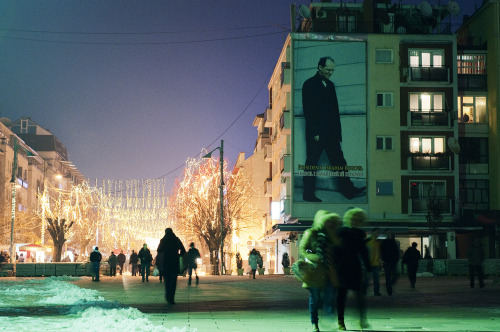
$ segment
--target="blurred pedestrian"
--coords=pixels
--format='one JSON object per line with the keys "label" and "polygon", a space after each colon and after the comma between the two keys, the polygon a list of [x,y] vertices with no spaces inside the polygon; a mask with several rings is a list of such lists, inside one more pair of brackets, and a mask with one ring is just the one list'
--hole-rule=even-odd
{"label": "blurred pedestrian", "polygon": [[344,315],[348,290],[352,290],[356,293],[358,312],[359,310],[360,323],[361,330],[369,326],[366,315],[366,309],[365,298],[362,288],[362,279],[366,272],[364,270],[371,272],[370,263],[368,257],[368,251],[365,242],[365,233],[360,227],[367,217],[363,209],[355,208],[347,211],[344,216],[343,221],[343,226],[338,229],[338,235],[342,244],[335,251],[335,256],[334,261],[337,265],[337,270],[339,274],[340,285],[338,290],[337,301],[337,309],[339,330],[346,330],[344,319]]}
{"label": "blurred pedestrian", "polygon": [[386,238],[381,241],[380,248],[381,258],[382,260],[386,283],[386,290],[388,295],[393,295],[393,287],[397,280],[399,275],[397,269],[397,264],[399,260],[400,254],[399,248],[397,243],[393,234],[389,232],[386,236]]}
{"label": "blurred pedestrian", "polygon": [[153,262],[153,265],[157,268],[158,272],[159,280],[161,284],[163,277],[163,269],[164,253],[162,252],[160,253],[158,253]]}
{"label": "blurred pedestrian", "polygon": [[94,246],[93,250],[90,255],[90,261],[92,265],[92,281],[99,282],[99,275],[100,263],[102,259],[102,255],[99,251],[97,246]]}
{"label": "blurred pedestrian", "polygon": [[411,288],[415,288],[417,270],[418,270],[419,261],[421,257],[420,251],[417,248],[417,243],[413,242],[411,246],[412,247],[408,247],[403,256],[403,263],[407,265],[407,270],[408,276],[411,286]]}
{"label": "blurred pedestrian", "polygon": [[367,248],[369,253],[369,259],[372,272],[366,275],[364,288],[365,294],[371,278],[373,281],[373,288],[374,296],[381,296],[380,289],[380,284],[379,280],[380,272],[381,261],[380,246],[380,240],[377,239],[381,231],[377,228],[372,230],[370,237],[366,241]]}
{"label": "blurred pedestrian", "polygon": [[250,253],[248,262],[250,266],[251,272],[250,270],[250,274],[253,278],[254,280],[256,277],[256,272],[258,265],[258,257],[257,250],[254,248],[253,248]]}
{"label": "blurred pedestrian", "polygon": [[108,262],[110,269],[109,275],[114,277],[115,275],[116,277],[116,268],[118,263],[117,256],[112,251],[108,259]]}
{"label": "blurred pedestrian", "polygon": [[165,282],[165,295],[166,299],[169,304],[175,304],[175,296],[177,277],[180,271],[180,258],[186,254],[186,251],[181,241],[173,232],[172,228],[166,228],[164,237],[160,241],[157,251],[159,253],[163,252],[164,256],[163,266]]}
{"label": "blurred pedestrian", "polygon": [[188,281],[188,285],[191,285],[192,281],[192,273],[194,269],[196,280],[196,285],[200,284],[199,283],[199,278],[197,274],[197,259],[201,258],[199,251],[195,246],[194,242],[190,242],[190,248],[187,253],[187,265],[189,278]]}
{"label": "blurred pedestrian", "polygon": [[142,248],[141,249],[138,254],[141,264],[141,270],[142,282],[149,281],[150,269],[153,258],[149,249],[146,243],[144,243]]}
{"label": "blurred pedestrian", "polygon": [[120,275],[122,275],[124,271],[124,265],[126,261],[126,257],[123,252],[123,250],[121,250],[117,257],[117,261],[120,268]]}
{"label": "blurred pedestrian", "polygon": [[132,276],[136,276],[138,271],[138,266],[139,258],[137,254],[133,249],[132,252],[132,253],[129,259],[129,263],[132,267],[131,268],[132,271],[131,272]]}
{"label": "blurred pedestrian", "polygon": [[467,254],[469,265],[469,271],[470,287],[474,289],[475,278],[475,274],[477,273],[479,281],[480,288],[483,288],[485,286],[484,281],[484,266],[485,254],[479,238],[474,238],[473,242],[469,248]]}
{"label": "blurred pedestrian", "polygon": [[341,244],[336,233],[337,229],[341,224],[341,218],[337,214],[324,210],[319,210],[315,215],[312,227],[306,230],[299,244],[299,253],[301,257],[310,262],[314,268],[313,272],[307,279],[303,279],[302,287],[308,289],[309,293],[309,310],[313,331],[319,331],[319,318],[318,314],[319,304],[322,298],[326,312],[333,315],[335,310],[336,288],[339,284],[338,278],[333,259],[334,255],[335,246]]}

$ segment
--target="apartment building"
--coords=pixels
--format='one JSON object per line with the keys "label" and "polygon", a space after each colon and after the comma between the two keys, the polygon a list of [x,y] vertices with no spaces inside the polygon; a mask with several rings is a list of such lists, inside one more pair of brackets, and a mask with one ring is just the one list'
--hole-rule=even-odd
{"label": "apartment building", "polygon": [[[485,102],[486,92],[479,90],[472,92],[460,88],[465,79],[457,64],[464,51],[457,47],[457,36],[451,33],[451,18],[459,13],[458,3],[407,5],[385,1],[365,1],[361,3],[323,2],[292,8],[292,31],[285,42],[269,84],[269,106],[264,115],[264,120],[270,139],[264,148],[268,153],[269,189],[271,201],[269,208],[278,206],[279,216],[272,219],[271,226],[267,231],[267,239],[275,242],[276,269],[280,270],[282,252],[288,252],[293,258],[297,257],[296,239],[312,222],[315,212],[321,209],[330,210],[341,215],[354,206],[362,208],[368,213],[367,232],[377,226],[395,234],[403,250],[415,241],[422,249],[427,245],[433,258],[465,258],[464,249],[475,232],[484,230],[483,225],[473,218],[464,217],[464,208],[492,210],[492,200],[498,200],[498,177],[491,174],[498,162],[498,143],[493,147],[478,138],[494,137],[498,131],[497,106]],[[318,68],[327,70],[335,87],[341,126],[341,149],[345,161],[344,165],[323,152],[317,164],[308,154],[306,133],[308,126],[309,79],[317,74]],[[488,55],[488,69],[497,70],[496,57]],[[464,149],[473,152],[481,163],[469,160],[463,154]],[[489,153],[489,173],[484,173],[484,151]],[[465,143],[464,131],[475,131],[475,138]],[[314,196],[305,195],[313,178]],[[469,123],[463,123],[465,109],[470,114],[472,106]],[[498,76],[492,84],[498,90]],[[327,66],[319,61],[322,57],[326,57]],[[469,79],[469,85],[477,83],[474,79]],[[495,79],[487,73],[488,82]],[[464,198],[464,192],[475,197]],[[490,31],[490,39],[498,32]],[[481,125],[487,117],[489,125]],[[497,189],[491,190],[493,180]],[[483,199],[476,202],[477,194]],[[330,126],[331,120],[323,118]],[[472,25],[474,17],[467,22]]]}
{"label": "apartment building", "polygon": [[499,61],[500,49],[500,1],[496,0],[484,1],[482,6],[471,16],[464,19],[462,26],[457,30],[458,111],[458,125],[461,151],[459,160],[460,220],[464,223],[479,223],[484,229],[488,237],[487,241],[489,257],[500,257],[499,232],[500,218],[500,176],[499,172],[500,162],[500,121],[498,115],[498,110],[500,106],[500,65]]}
{"label": "apartment building", "polygon": [[[79,171],[68,159],[66,147],[51,133],[37,124],[28,117],[23,117],[13,122],[5,117],[0,123],[0,203],[0,216],[5,224],[11,218],[14,210],[17,223],[22,223],[22,218],[36,218],[36,214],[39,208],[38,197],[46,187],[50,187],[63,190],[70,190],[72,186],[82,183],[85,179]],[[41,221],[40,226],[33,230],[32,243],[40,240],[44,243],[44,234]],[[3,236],[0,244],[4,250],[10,245],[10,235],[8,239]],[[15,192],[11,184],[15,182]],[[10,223],[8,228],[10,233]]]}

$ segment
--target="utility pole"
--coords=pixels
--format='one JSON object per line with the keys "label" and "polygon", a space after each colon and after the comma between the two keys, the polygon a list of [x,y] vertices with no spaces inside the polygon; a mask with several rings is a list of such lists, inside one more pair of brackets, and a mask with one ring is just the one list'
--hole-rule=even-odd
{"label": "utility pole", "polygon": [[14,156],[12,170],[11,184],[12,186],[12,194],[11,217],[11,228],[10,251],[10,261],[15,267],[16,259],[16,252],[14,246],[14,223],[15,219],[16,201],[16,183],[17,178],[16,173],[17,173],[18,145],[17,138],[13,135],[13,144]]}

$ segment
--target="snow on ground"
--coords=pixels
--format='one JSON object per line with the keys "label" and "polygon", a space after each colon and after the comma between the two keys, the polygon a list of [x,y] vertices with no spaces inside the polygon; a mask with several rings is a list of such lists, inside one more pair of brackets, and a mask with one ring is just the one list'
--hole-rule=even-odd
{"label": "snow on ground", "polygon": [[124,307],[118,302],[107,301],[95,290],[81,288],[67,281],[79,279],[74,277],[49,277],[51,278],[0,281],[0,330],[5,331],[38,331],[42,332],[49,331],[74,331],[83,330],[93,332],[131,331],[158,332],[195,332],[195,330],[184,327],[180,328],[175,327],[170,329],[152,324],[147,315],[134,308]]}

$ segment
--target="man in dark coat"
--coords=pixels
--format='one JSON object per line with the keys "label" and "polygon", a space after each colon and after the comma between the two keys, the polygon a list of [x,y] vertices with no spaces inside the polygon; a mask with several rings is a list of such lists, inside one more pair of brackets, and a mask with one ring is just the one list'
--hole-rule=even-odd
{"label": "man in dark coat", "polygon": [[196,278],[196,285],[200,284],[199,283],[199,278],[196,271],[197,269],[197,262],[196,260],[201,257],[199,251],[195,246],[194,242],[191,242],[190,247],[190,248],[187,253],[187,265],[189,278],[188,283],[188,285],[191,285],[192,281],[192,274],[193,270],[194,270]]}
{"label": "man in dark coat", "polygon": [[126,257],[123,252],[123,250],[121,250],[119,255],[117,257],[118,264],[120,268],[120,275],[124,274],[123,273],[124,265],[126,261]]}
{"label": "man in dark coat", "polygon": [[133,249],[130,257],[129,262],[131,265],[132,266],[131,271],[132,276],[136,276],[137,272],[139,258],[137,254]]}
{"label": "man in dark coat", "polygon": [[388,234],[386,238],[381,242],[380,249],[386,281],[386,288],[388,295],[392,295],[393,291],[393,286],[396,282],[398,278],[397,265],[399,258],[399,248],[393,234]]}
{"label": "man in dark coat", "polygon": [[172,228],[167,228],[165,231],[165,236],[161,240],[158,247],[157,252],[164,254],[163,268],[165,283],[165,295],[166,299],[169,304],[175,304],[175,296],[177,277],[180,271],[179,264],[179,258],[185,255],[186,251],[181,241],[173,232]]}
{"label": "man in dark coat", "polygon": [[149,281],[150,269],[150,268],[153,258],[149,249],[148,247],[147,249],[147,244],[143,243],[143,249],[142,247],[138,254],[141,264],[141,268],[142,282]]}
{"label": "man in dark coat", "polygon": [[340,239],[341,245],[334,251],[334,263],[339,274],[339,284],[337,299],[337,309],[339,330],[346,330],[344,319],[344,315],[348,290],[352,290],[356,293],[357,303],[360,319],[360,326],[363,330],[368,327],[366,312],[365,296],[362,287],[362,276],[366,273],[363,269],[371,273],[371,268],[368,255],[368,250],[365,244],[365,232],[360,228],[362,223],[366,220],[366,214],[362,209],[354,208],[346,212],[344,216],[343,226],[338,229],[337,234]]}
{"label": "man in dark coat", "polygon": [[108,259],[108,263],[110,267],[110,276],[116,276],[116,267],[118,263],[118,261],[116,256],[113,251],[111,253]]}
{"label": "man in dark coat", "polygon": [[411,288],[415,288],[417,269],[418,271],[419,260],[421,259],[421,255],[419,250],[417,250],[417,243],[413,242],[411,247],[408,248],[405,252],[403,258],[403,263],[407,264],[408,275],[409,281],[410,279]]}
{"label": "man in dark coat", "polygon": [[[303,201],[318,202],[323,201],[316,196],[315,192],[316,178],[315,173],[321,154],[325,151],[331,165],[338,167],[338,170],[342,172],[346,170],[347,163],[341,147],[342,135],[339,107],[334,83],[329,79],[335,70],[335,63],[333,58],[327,56],[319,59],[316,75],[305,81],[302,88],[302,103],[305,121],[306,153],[306,159],[305,164],[307,171],[313,173],[303,178],[304,187],[303,196]],[[337,178],[342,195],[348,199],[352,199],[357,195],[365,191],[366,187],[358,188],[354,186],[348,175]]]}
{"label": "man in dark coat", "polygon": [[97,247],[96,245],[93,249],[92,253],[90,255],[90,261],[92,265],[92,281],[99,282],[99,275],[100,263],[102,259],[102,256]]}

